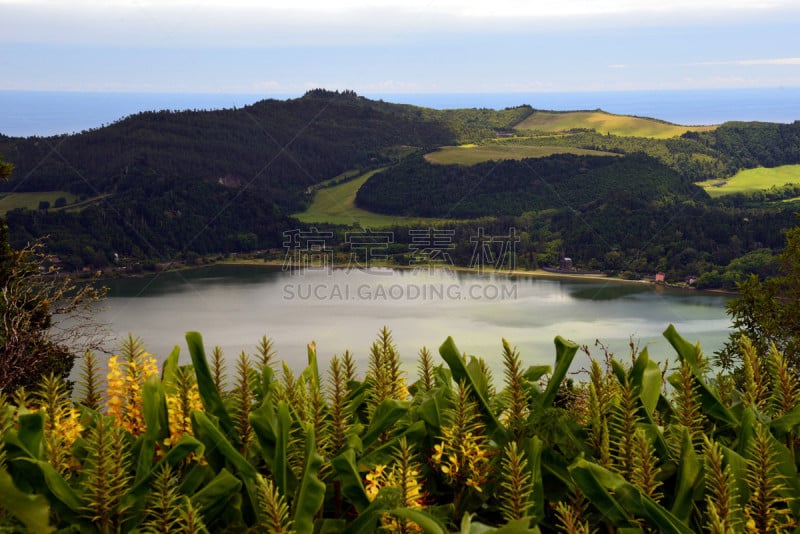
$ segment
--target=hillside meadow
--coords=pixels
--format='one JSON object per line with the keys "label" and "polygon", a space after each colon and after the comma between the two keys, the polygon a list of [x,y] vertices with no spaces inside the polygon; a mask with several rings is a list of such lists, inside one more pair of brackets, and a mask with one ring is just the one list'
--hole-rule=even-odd
{"label": "hillside meadow", "polygon": [[679,136],[689,131],[706,131],[713,130],[716,126],[682,126],[655,119],[613,114],[599,110],[591,111],[558,112],[536,111],[514,126],[515,130],[521,131],[560,132],[581,129],[592,129],[601,134],[605,134],[663,139]]}
{"label": "hillside meadow", "polygon": [[800,184],[800,165],[784,165],[772,168],[760,167],[741,170],[730,178],[709,180],[697,183],[713,198],[738,193],[748,193],[765,190],[775,187],[779,187],[789,184]]}
{"label": "hillside meadow", "polygon": [[494,161],[503,160],[547,157],[556,154],[597,155],[605,155],[614,156],[619,155],[614,153],[564,146],[544,146],[509,144],[502,144],[502,140],[495,140],[496,144],[481,145],[471,144],[456,146],[446,146],[425,155],[427,161],[437,164],[448,164],[471,165],[488,161]]}
{"label": "hillside meadow", "polygon": [[[363,228],[374,228],[389,227],[395,225],[422,226],[442,221],[442,219],[406,217],[401,217],[370,212],[355,205],[355,199],[357,191],[370,177],[384,169],[371,170],[354,178],[325,187],[316,188],[313,200],[305,211],[291,215],[296,219],[305,224],[320,223],[353,226],[359,226]],[[335,178],[329,182],[336,182]]]}

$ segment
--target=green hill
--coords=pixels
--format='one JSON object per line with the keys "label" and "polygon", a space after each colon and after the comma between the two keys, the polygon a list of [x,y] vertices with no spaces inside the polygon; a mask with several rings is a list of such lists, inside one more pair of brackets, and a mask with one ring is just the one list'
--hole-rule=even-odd
{"label": "green hill", "polygon": [[515,130],[528,130],[540,132],[565,132],[584,129],[597,131],[598,133],[622,136],[644,137],[662,139],[679,136],[688,131],[704,131],[713,130],[715,126],[696,126],[690,127],[672,124],[661,120],[624,115],[618,115],[605,112],[601,110],[560,112],[544,111],[537,110],[514,126]]}
{"label": "green hill", "polygon": [[525,212],[553,209],[578,209],[618,190],[645,200],[672,198],[707,198],[701,190],[655,159],[642,155],[633,155],[617,158],[563,154],[542,158],[483,163],[467,167],[434,165],[421,158],[413,158],[373,176],[357,191],[356,202],[357,207],[380,213],[409,216],[460,218],[506,215],[519,215]]}
{"label": "green hill", "polygon": [[[314,90],[299,98],[285,101],[265,100],[243,108],[211,111],[154,111],[139,113],[103,127],[68,136],[13,138],[0,135],[0,153],[15,166],[10,182],[0,184],[0,193],[15,193],[1,202],[15,247],[43,235],[68,267],[102,266],[116,256],[151,260],[203,254],[252,251],[283,246],[283,231],[309,223],[325,222],[348,225],[420,224],[420,217],[444,218],[501,217],[546,210],[579,210],[622,203],[639,209],[681,201],[706,206],[709,198],[691,182],[732,177],[741,169],[800,164],[800,124],[730,123],[714,128],[685,128],[655,120],[593,112],[552,113],[521,106],[501,110],[479,109],[440,110],[368,100],[353,93]],[[63,196],[66,206],[53,205]]]}

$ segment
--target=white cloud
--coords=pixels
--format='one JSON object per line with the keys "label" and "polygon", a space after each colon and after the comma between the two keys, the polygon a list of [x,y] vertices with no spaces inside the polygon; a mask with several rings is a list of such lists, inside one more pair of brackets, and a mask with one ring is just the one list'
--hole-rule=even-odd
{"label": "white cloud", "polygon": [[754,66],[777,65],[800,65],[800,57],[788,57],[786,58],[751,59],[749,59],[718,61],[711,61],[696,63],[691,64],[693,65],[703,66],[720,65]]}
{"label": "white cloud", "polygon": [[103,44],[161,46],[225,45],[266,46],[317,44],[334,41],[341,44],[396,42],[423,35],[442,38],[442,33],[459,32],[559,31],[570,27],[629,26],[680,24],[702,21],[747,20],[761,16],[771,16],[789,10],[798,14],[798,3],[788,0],[497,0],[492,2],[469,0],[387,0],[380,2],[360,0],[295,0],[289,1],[233,0],[100,0],[0,0],[0,42],[50,42],[78,44]]}

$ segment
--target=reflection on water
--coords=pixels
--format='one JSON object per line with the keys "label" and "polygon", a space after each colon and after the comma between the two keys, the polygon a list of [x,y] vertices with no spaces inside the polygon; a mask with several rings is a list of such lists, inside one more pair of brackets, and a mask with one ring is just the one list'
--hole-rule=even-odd
{"label": "reflection on water", "polygon": [[[422,345],[435,352],[448,335],[453,337],[460,350],[485,357],[501,378],[502,337],[518,347],[527,365],[552,364],[554,356],[553,340],[557,334],[583,345],[592,346],[597,338],[617,353],[625,355],[631,335],[656,358],[674,357],[661,333],[671,323],[691,342],[700,341],[707,354],[720,348],[727,337],[729,322],[724,310],[725,297],[688,291],[658,290],[648,284],[483,275],[465,273],[373,270],[323,270],[292,274],[264,266],[215,266],[148,277],[109,281],[109,296],[101,314],[120,339],[130,332],[142,338],[150,351],[162,358],[176,345],[182,346],[182,359],[188,362],[183,335],[188,330],[201,331],[209,348],[219,344],[230,359],[243,350],[251,354],[262,335],[273,337],[278,354],[297,370],[306,363],[306,343],[316,341],[322,366],[334,355],[350,350],[365,369],[369,347],[380,327],[389,326],[409,374],[413,379],[417,354]],[[585,357],[579,357],[576,366],[585,365]]]}

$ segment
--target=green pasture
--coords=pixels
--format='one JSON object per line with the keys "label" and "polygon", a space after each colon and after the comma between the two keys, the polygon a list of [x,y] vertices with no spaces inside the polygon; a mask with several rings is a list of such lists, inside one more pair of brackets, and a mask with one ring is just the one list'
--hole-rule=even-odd
{"label": "green pasture", "polygon": [[724,179],[715,179],[696,183],[703,187],[710,196],[714,198],[730,194],[741,193],[746,193],[769,189],[774,186],[778,187],[788,184],[795,184],[800,183],[800,165],[787,165],[771,168],[759,167],[740,171],[732,177]]}
{"label": "green pasture", "polygon": [[[105,194],[80,200],[80,197],[71,193],[63,191],[45,191],[43,192],[26,192],[0,193],[0,214],[4,215],[8,212],[17,209],[39,210],[40,201],[48,201],[51,207],[47,208],[51,211],[61,211],[74,212],[79,211],[111,195]],[[55,207],[55,201],[62,196],[67,202],[65,206],[58,208]]]}
{"label": "green pasture", "polygon": [[77,196],[71,193],[63,191],[47,191],[43,192],[24,192],[4,193],[0,194],[0,213],[4,214],[15,209],[23,209],[36,210],[39,208],[40,202],[45,201],[49,202],[51,210],[54,209],[55,201],[61,197],[65,198],[67,203],[65,207],[60,209],[67,209],[78,200]]}
{"label": "green pasture", "polygon": [[306,211],[292,216],[304,223],[325,223],[374,228],[391,226],[397,224],[414,226],[438,223],[445,219],[430,219],[395,216],[375,213],[356,207],[354,202],[357,191],[371,176],[384,169],[378,169],[366,173],[356,178],[337,185],[318,189],[312,203]]}
{"label": "green pasture", "polygon": [[544,132],[559,132],[577,129],[592,129],[602,134],[609,133],[613,135],[656,138],[663,139],[678,136],[688,131],[703,131],[715,128],[714,126],[702,126],[692,127],[677,125],[654,119],[612,114],[602,111],[549,112],[543,111],[536,111],[513,127],[517,130],[530,130]]}
{"label": "green pasture", "polygon": [[565,146],[543,146],[512,144],[502,144],[480,145],[469,144],[457,146],[446,146],[425,155],[425,159],[431,163],[438,164],[451,164],[472,165],[486,161],[499,160],[517,160],[525,158],[536,158],[565,153],[581,155],[619,155],[611,153]]}

